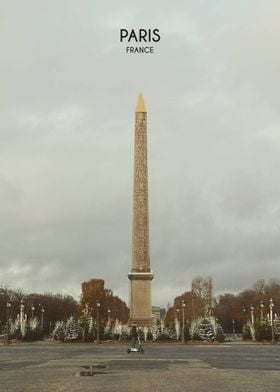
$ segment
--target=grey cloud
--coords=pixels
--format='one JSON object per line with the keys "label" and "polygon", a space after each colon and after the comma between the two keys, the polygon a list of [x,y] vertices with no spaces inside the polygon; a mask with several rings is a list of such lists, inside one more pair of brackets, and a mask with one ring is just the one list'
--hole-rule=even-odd
{"label": "grey cloud", "polygon": [[[128,1],[112,2],[83,1],[78,5],[75,1],[39,3],[29,0],[30,8],[17,1],[5,5],[1,18],[3,57],[0,67],[1,93],[0,147],[1,249],[0,261],[1,283],[31,291],[63,291],[79,296],[81,282],[92,277],[104,277],[107,286],[126,299],[128,295],[127,273],[130,267],[133,156],[134,108],[139,90],[143,91],[148,111],[151,262],[155,275],[153,286],[154,304],[164,305],[176,295],[190,288],[192,278],[197,275],[213,275],[215,292],[240,290],[251,285],[259,278],[269,278],[278,274],[279,244],[279,125],[278,52],[279,27],[277,19],[278,3],[274,0],[207,4],[199,1],[151,2],[145,1],[136,7]],[[162,37],[152,56],[126,55],[119,41],[119,27],[160,27]]]}

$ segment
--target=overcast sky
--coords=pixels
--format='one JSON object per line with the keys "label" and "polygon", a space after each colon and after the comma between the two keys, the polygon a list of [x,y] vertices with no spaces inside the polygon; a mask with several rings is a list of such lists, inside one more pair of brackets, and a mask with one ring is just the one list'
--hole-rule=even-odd
{"label": "overcast sky", "polygon": [[[81,282],[93,278],[103,278],[107,287],[127,302],[128,298],[128,274],[131,264],[131,244],[134,114],[138,92],[142,90],[148,112],[148,138],[151,265],[155,276],[152,285],[153,304],[163,306],[191,287],[192,277],[212,275],[215,294],[240,291],[261,278],[279,277],[280,239],[280,127],[280,2],[276,0],[154,1],[104,1],[86,0],[76,1],[0,0],[0,283],[31,292],[61,292],[71,294],[78,300]],[[155,54],[125,54],[125,43],[119,43],[119,28],[156,28],[160,29],[161,41],[153,45]]]}

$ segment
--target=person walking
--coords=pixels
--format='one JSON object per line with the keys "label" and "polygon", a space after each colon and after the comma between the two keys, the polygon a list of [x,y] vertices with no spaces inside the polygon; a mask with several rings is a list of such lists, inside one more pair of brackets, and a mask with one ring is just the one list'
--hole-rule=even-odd
{"label": "person walking", "polygon": [[131,350],[133,351],[137,351],[136,347],[136,343],[138,340],[138,334],[136,325],[135,323],[132,327],[131,332]]}

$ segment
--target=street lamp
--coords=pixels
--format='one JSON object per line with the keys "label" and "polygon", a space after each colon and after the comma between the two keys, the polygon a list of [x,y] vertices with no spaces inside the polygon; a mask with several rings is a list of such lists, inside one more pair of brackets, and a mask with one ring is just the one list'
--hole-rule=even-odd
{"label": "street lamp", "polygon": [[247,309],[245,305],[243,305],[242,309],[244,317],[243,318],[244,322],[243,323],[243,333],[245,330],[245,328],[247,324],[247,320],[246,315]]}
{"label": "street lamp", "polygon": [[9,336],[10,338],[9,334],[10,330],[9,332],[10,326],[10,313],[11,303],[8,299],[6,306],[7,304],[7,344],[9,344]]}
{"label": "street lamp", "polygon": [[111,316],[110,318],[111,312],[111,308],[109,307],[107,311],[108,313],[108,326],[110,326],[111,322]]}
{"label": "street lamp", "polygon": [[33,304],[31,308],[32,312],[31,318],[33,319],[34,318],[34,314],[35,308]]}
{"label": "street lamp", "polygon": [[97,338],[96,340],[98,345],[100,343],[99,330],[99,313],[100,303],[98,299],[96,303],[97,307]]}
{"label": "street lamp", "polygon": [[246,314],[247,310],[245,305],[243,305],[242,309],[244,316],[244,326],[246,322],[247,321],[246,318]]}
{"label": "street lamp", "polygon": [[251,313],[251,321],[253,327],[254,324],[254,306],[252,303],[250,307]]}
{"label": "street lamp", "polygon": [[186,305],[184,300],[182,300],[182,344],[186,343],[185,342],[185,307]]}
{"label": "street lamp", "polygon": [[45,310],[42,305],[41,312],[41,329],[43,333],[44,327],[44,316]]}
{"label": "street lamp", "polygon": [[87,303],[86,302],[85,307],[84,313],[86,317],[88,316],[89,308],[89,304]]}
{"label": "street lamp", "polygon": [[270,306],[269,304],[270,312],[271,328],[272,332],[272,336],[271,343],[275,343],[274,325],[273,314],[273,309],[274,305],[273,300],[274,299],[270,298]]}
{"label": "street lamp", "polygon": [[178,342],[180,335],[180,324],[179,315],[180,309],[178,306],[176,309],[175,327],[176,333],[176,339]]}
{"label": "street lamp", "polygon": [[260,301],[260,308],[261,318],[261,322],[263,322],[263,316],[264,302],[262,301]]}
{"label": "street lamp", "polygon": [[20,306],[20,330],[23,337],[23,331],[24,315],[24,306],[23,299],[21,299]]}

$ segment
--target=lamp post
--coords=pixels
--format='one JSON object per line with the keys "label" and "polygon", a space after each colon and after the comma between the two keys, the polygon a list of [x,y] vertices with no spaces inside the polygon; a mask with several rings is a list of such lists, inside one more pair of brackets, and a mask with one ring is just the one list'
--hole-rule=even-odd
{"label": "lamp post", "polygon": [[260,310],[261,324],[263,321],[263,313],[264,305],[263,301],[260,301]]}
{"label": "lamp post", "polygon": [[35,308],[33,304],[31,308],[32,312],[31,316],[32,320],[34,318],[34,314]]}
{"label": "lamp post", "polygon": [[43,306],[42,305],[41,312],[41,327],[42,333],[44,330],[44,316],[45,310]]}
{"label": "lamp post", "polygon": [[247,310],[245,305],[243,305],[242,312],[243,310],[244,318],[244,327],[245,325],[247,320],[246,319],[246,314]]}
{"label": "lamp post", "polygon": [[186,305],[184,300],[182,300],[182,344],[186,343],[185,342],[185,307]]}
{"label": "lamp post", "polygon": [[85,317],[87,317],[89,312],[89,305],[87,302],[85,305],[85,310],[84,311]]}
{"label": "lamp post", "polygon": [[110,328],[111,320],[111,308],[109,307],[107,311],[108,315],[108,325]]}
{"label": "lamp post", "polygon": [[252,303],[250,307],[251,315],[251,323],[253,327],[254,324],[254,306]]}
{"label": "lamp post", "polygon": [[23,337],[23,331],[24,315],[24,306],[23,299],[21,299],[20,306],[20,330]]}
{"label": "lamp post", "polygon": [[11,303],[8,299],[7,304],[7,344],[9,344],[9,340],[10,336],[9,337],[10,333],[9,335],[10,329],[10,313]]}
{"label": "lamp post", "polygon": [[175,329],[176,331],[176,338],[178,342],[180,335],[180,326],[179,315],[180,309],[178,306],[176,309]]}
{"label": "lamp post", "polygon": [[247,310],[245,305],[243,305],[242,309],[244,317],[243,316],[243,321],[244,319],[242,330],[243,336],[244,338],[244,334],[246,329],[247,322],[248,323],[246,318],[246,314]]}
{"label": "lamp post", "polygon": [[270,306],[269,304],[270,312],[271,328],[272,336],[271,343],[275,343],[274,325],[273,314],[273,309],[274,305],[273,300],[274,299],[270,298]]}
{"label": "lamp post", "polygon": [[100,343],[99,328],[100,328],[99,325],[99,313],[100,303],[98,299],[96,303],[97,307],[97,319],[96,317],[97,325],[97,337],[96,341],[98,345]]}

